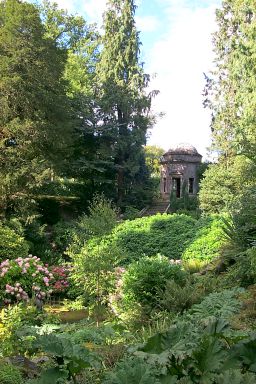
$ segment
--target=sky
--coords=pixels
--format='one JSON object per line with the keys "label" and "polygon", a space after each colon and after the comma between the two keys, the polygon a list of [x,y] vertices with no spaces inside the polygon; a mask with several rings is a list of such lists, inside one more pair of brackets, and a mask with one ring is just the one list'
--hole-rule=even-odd
{"label": "sky", "polygon": [[[153,113],[165,115],[158,119],[149,136],[147,144],[161,146],[165,151],[179,143],[188,143],[195,146],[202,155],[207,159],[207,148],[210,144],[210,111],[203,108],[202,101],[202,93],[205,82],[203,73],[209,73],[213,67],[214,55],[212,49],[212,34],[217,28],[215,21],[215,9],[221,5],[221,0],[137,0],[136,20],[137,28],[140,32],[141,48],[141,59],[144,63],[145,72],[150,74],[152,79],[150,85],[151,89],[159,90],[159,94],[153,101]],[[82,14],[88,22],[96,22],[100,27],[102,23],[102,15],[106,7],[107,0],[55,0],[61,8],[66,9],[72,13]]]}

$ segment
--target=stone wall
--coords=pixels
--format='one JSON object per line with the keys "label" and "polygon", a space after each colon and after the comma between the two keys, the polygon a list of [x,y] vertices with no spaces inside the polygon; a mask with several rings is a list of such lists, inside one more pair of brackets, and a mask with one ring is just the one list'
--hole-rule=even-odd
{"label": "stone wall", "polygon": [[185,182],[189,195],[193,195],[197,194],[198,190],[198,180],[197,171],[199,166],[201,162],[202,156],[197,153],[176,153],[167,152],[161,159],[161,178],[160,189],[161,195],[164,200],[169,200],[172,189],[176,191],[176,196],[181,198],[182,194],[182,190]]}

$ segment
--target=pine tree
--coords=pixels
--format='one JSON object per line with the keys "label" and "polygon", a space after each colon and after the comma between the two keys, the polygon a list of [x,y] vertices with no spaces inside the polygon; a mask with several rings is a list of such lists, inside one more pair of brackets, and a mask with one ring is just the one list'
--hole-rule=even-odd
{"label": "pine tree", "polygon": [[139,49],[140,45],[139,34],[136,29],[134,17],[136,7],[133,0],[109,0],[107,11],[104,16],[104,34],[102,38],[102,50],[96,72],[98,87],[98,95],[100,107],[103,113],[102,122],[102,133],[109,141],[110,157],[113,161],[114,171],[114,182],[116,186],[116,199],[119,205],[123,204],[130,192],[135,190],[138,185],[142,186],[148,176],[142,171],[145,163],[142,146],[146,143],[146,132],[152,121],[150,114],[150,103],[151,95],[146,95],[145,90],[149,81],[149,76],[145,74],[139,60]]}

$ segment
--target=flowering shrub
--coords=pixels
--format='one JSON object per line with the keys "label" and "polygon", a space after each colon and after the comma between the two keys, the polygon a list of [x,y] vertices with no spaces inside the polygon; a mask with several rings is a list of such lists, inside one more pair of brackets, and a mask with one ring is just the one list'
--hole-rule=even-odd
{"label": "flowering shrub", "polygon": [[54,266],[50,268],[51,274],[52,272],[53,277],[51,281],[50,285],[53,291],[53,293],[62,293],[66,291],[68,289],[69,285],[68,277],[70,270],[67,266]]}
{"label": "flowering shrub", "polygon": [[52,291],[50,284],[53,278],[53,274],[49,270],[38,257],[30,255],[24,259],[20,257],[13,260],[5,259],[0,265],[0,297],[6,304],[18,301],[28,301],[33,295],[39,299],[43,299]]}

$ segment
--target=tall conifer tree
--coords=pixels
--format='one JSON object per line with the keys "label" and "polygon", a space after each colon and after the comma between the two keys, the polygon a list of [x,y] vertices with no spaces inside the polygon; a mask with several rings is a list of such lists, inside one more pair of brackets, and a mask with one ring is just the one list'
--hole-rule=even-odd
{"label": "tall conifer tree", "polygon": [[152,121],[150,114],[151,95],[146,95],[145,90],[149,81],[149,76],[145,74],[139,60],[140,47],[139,34],[136,28],[134,17],[136,7],[133,0],[109,0],[107,11],[104,16],[104,34],[102,38],[102,50],[96,72],[100,107],[103,112],[102,130],[103,134],[111,138],[110,149],[114,164],[117,201],[120,206],[129,194],[139,185],[145,183],[146,173],[142,170],[145,165],[142,147],[146,141],[146,132]]}

